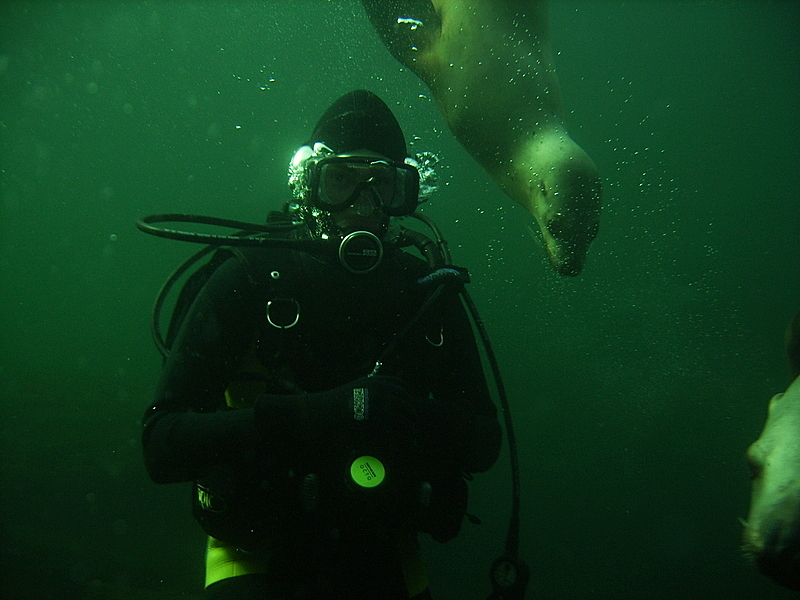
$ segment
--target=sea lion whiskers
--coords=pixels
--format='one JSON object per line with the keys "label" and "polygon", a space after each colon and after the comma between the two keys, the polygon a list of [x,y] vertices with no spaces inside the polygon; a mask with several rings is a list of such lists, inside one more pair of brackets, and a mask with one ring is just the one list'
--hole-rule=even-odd
{"label": "sea lion whiskers", "polygon": [[541,231],[533,227],[529,224],[525,224],[525,226],[528,231],[530,236],[539,248],[546,254],[546,250],[543,238]]}

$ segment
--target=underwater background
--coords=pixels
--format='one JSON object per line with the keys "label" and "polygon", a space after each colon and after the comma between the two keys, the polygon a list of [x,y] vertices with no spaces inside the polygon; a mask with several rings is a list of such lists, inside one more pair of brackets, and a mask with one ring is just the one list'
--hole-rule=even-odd
{"label": "underwater background", "polygon": [[[167,275],[198,247],[148,236],[134,229],[135,218],[157,212],[187,212],[258,221],[287,198],[286,164],[330,102],[352,88],[371,88],[391,105],[415,151],[434,151],[441,159],[441,189],[422,209],[444,230],[457,264],[471,269],[471,291],[491,335],[512,404],[522,466],[522,553],[533,570],[528,599],[773,599],[797,597],[758,574],[740,552],[741,525],[750,497],[744,451],[762,430],[768,399],[789,384],[781,334],[800,303],[800,2],[555,0],[550,9],[551,35],[572,137],[594,158],[604,178],[604,213],[583,274],[573,279],[557,276],[547,263],[529,214],[503,194],[451,136],[422,82],[392,59],[354,0],[122,2],[6,2],[0,4],[0,545],[0,595],[4,598],[197,598],[202,588],[204,536],[190,516],[188,485],[156,486],[143,473],[138,430],[161,365],[148,331],[152,301]],[[511,497],[506,455],[494,469],[471,484],[471,509],[484,524],[465,523],[458,539],[445,545],[423,540],[436,600],[485,598],[489,594],[488,565],[502,550]]]}

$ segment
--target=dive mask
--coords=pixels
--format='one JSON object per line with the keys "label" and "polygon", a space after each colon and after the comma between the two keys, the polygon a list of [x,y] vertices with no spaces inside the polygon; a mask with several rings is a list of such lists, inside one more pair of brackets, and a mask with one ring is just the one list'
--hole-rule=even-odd
{"label": "dive mask", "polygon": [[309,182],[310,200],[314,206],[324,211],[335,212],[344,210],[358,202],[363,192],[371,194],[371,200],[389,216],[411,215],[417,208],[419,201],[420,178],[417,169],[410,165],[375,157],[334,155],[309,163]]}

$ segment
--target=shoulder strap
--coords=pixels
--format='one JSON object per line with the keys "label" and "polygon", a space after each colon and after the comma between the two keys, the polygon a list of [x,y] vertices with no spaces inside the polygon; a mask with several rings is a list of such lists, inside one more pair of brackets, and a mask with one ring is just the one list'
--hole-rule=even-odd
{"label": "shoulder strap", "polygon": [[171,349],[180,328],[192,304],[200,291],[216,270],[225,262],[232,257],[243,258],[240,249],[225,247],[215,251],[209,260],[190,275],[182,287],[174,306],[167,330],[167,334],[165,338],[165,345],[167,352]]}

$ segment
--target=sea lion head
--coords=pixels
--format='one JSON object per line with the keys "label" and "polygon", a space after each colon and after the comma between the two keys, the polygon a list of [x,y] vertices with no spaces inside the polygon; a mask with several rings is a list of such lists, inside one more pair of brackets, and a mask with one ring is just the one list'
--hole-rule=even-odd
{"label": "sea lion head", "polygon": [[761,572],[787,588],[800,591],[800,442],[797,435],[800,430],[800,397],[794,387],[796,383],[784,394],[778,394],[770,400],[768,417],[760,437],[748,449],[747,456],[752,478],[752,495],[748,517],[744,524],[744,550]]}
{"label": "sea lion head", "polygon": [[516,159],[512,161],[507,184],[503,186],[507,193],[530,211],[540,228],[549,260],[559,275],[577,276],[582,270],[588,249],[598,232],[601,207],[601,182],[597,168],[591,159],[564,131],[554,130],[540,133],[522,147]]}
{"label": "sea lion head", "polygon": [[590,243],[597,237],[599,224],[601,183],[595,169],[587,169],[587,165],[567,163],[553,168],[543,175],[534,194],[535,215],[543,236],[549,260],[559,274],[573,276],[581,272]]}

